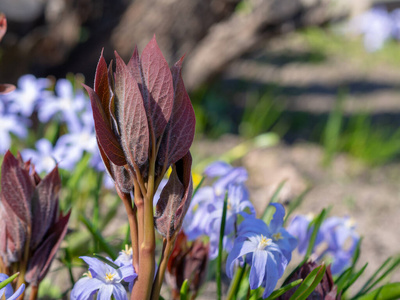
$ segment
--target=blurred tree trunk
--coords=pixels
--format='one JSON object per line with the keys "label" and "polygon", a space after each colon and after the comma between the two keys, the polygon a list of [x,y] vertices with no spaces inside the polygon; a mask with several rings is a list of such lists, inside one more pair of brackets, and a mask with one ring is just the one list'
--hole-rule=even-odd
{"label": "blurred tree trunk", "polygon": [[121,21],[112,34],[112,43],[124,58],[128,58],[132,51],[132,43],[136,43],[141,50],[155,32],[157,40],[167,60],[171,63],[186,53],[186,59],[184,69],[185,84],[189,90],[195,89],[211,79],[222,71],[226,65],[266,40],[274,36],[292,31],[297,28],[310,25],[318,25],[349,16],[356,6],[365,0],[352,1],[344,0],[245,0],[241,1],[233,0],[192,0],[188,1],[168,0],[135,0],[127,9]]}

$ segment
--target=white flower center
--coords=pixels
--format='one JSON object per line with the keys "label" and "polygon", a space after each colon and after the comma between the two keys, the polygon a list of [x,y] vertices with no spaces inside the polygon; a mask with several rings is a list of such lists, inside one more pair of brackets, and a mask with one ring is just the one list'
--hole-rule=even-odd
{"label": "white flower center", "polygon": [[272,240],[273,239],[270,239],[261,235],[261,239],[257,247],[258,250],[263,250],[268,246],[271,244]]}
{"label": "white flower center", "polygon": [[107,274],[106,272],[105,279],[107,283],[112,282],[114,281],[114,277],[117,275],[114,273],[112,273],[108,272]]}

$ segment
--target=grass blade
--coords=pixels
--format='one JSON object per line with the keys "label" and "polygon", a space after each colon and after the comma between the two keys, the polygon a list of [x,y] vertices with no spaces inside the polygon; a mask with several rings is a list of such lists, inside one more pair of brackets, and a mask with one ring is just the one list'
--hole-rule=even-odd
{"label": "grass blade", "polygon": [[4,288],[4,287],[10,283],[19,276],[20,273],[19,272],[15,273],[15,274],[11,276],[7,279],[1,282],[0,283],[0,289]]}
{"label": "grass blade", "polygon": [[[342,290],[342,294],[344,294],[351,286],[363,273],[368,265],[368,263],[367,263],[353,276],[352,277],[348,282],[343,288]],[[338,290],[339,292],[339,289]]]}
{"label": "grass blade", "polygon": [[383,286],[363,296],[355,298],[353,299],[362,300],[391,300],[400,299],[400,282],[395,282],[397,283],[390,283]]}
{"label": "grass blade", "polygon": [[[303,279],[299,279],[297,280],[292,282],[271,293],[271,295],[265,300],[273,300],[277,298],[285,293],[291,289],[295,287],[301,283],[302,283]],[[261,300],[263,298],[261,298],[257,300]]]}
{"label": "grass blade", "polygon": [[297,196],[295,200],[291,201],[288,207],[286,215],[284,219],[283,227],[284,226],[285,226],[290,216],[300,205],[304,199],[304,198],[308,193],[311,189],[311,187],[307,187],[299,196]]}
{"label": "grass blade", "polygon": [[188,300],[188,294],[189,288],[187,278],[183,283],[181,288],[180,291],[180,300]]}
{"label": "grass blade", "polygon": [[289,300],[305,300],[315,289],[322,279],[324,275],[326,270],[326,267],[323,263],[322,265],[318,267],[311,271],[309,275],[305,278],[303,282]]}
{"label": "grass blade", "polygon": [[218,252],[217,262],[216,269],[217,290],[217,299],[220,300],[222,296],[221,276],[222,260],[223,240],[225,228],[226,215],[227,209],[227,204],[228,194],[226,191],[223,206],[222,217],[221,221],[220,234]]}
{"label": "grass blade", "polygon": [[82,214],[79,218],[80,220],[86,227],[92,235],[95,240],[99,243],[100,249],[101,249],[105,252],[114,260],[115,260],[117,256],[115,251],[105,240],[100,232],[101,231],[96,230],[88,219],[83,215]]}
{"label": "grass blade", "polygon": [[278,201],[278,197],[287,180],[283,180],[278,186],[275,190],[269,201],[269,202],[264,211],[261,218],[263,220],[268,224],[269,224],[273,217],[274,211],[275,213],[275,209],[272,205],[271,207],[270,204]]}
{"label": "grass blade", "polygon": [[104,257],[98,254],[94,253],[93,256],[101,261],[106,264],[111,266],[111,267],[115,269],[119,269],[119,266],[115,264],[111,261]]}

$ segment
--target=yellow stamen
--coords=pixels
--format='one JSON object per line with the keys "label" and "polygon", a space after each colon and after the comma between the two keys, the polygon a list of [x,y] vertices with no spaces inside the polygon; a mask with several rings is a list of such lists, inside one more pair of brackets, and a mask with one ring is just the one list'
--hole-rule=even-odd
{"label": "yellow stamen", "polygon": [[84,272],[83,276],[86,276],[90,278],[93,278],[91,272],[89,271],[85,273]]}
{"label": "yellow stamen", "polygon": [[106,273],[106,274],[105,278],[107,282],[109,282],[113,281],[113,280],[115,276],[115,274],[110,273]]}
{"label": "yellow stamen", "polygon": [[283,239],[282,235],[279,231],[278,233],[276,233],[272,235],[273,239],[273,240],[277,241],[278,240]]}
{"label": "yellow stamen", "polygon": [[356,224],[355,220],[352,218],[350,218],[345,221],[345,226],[349,228],[353,228]]}
{"label": "yellow stamen", "polygon": [[258,248],[260,250],[264,250],[272,241],[272,239],[270,239],[261,235],[261,239],[259,243]]}
{"label": "yellow stamen", "polygon": [[130,255],[132,254],[132,247],[129,247],[126,243],[125,248],[125,250],[122,250],[123,253],[129,256]]}

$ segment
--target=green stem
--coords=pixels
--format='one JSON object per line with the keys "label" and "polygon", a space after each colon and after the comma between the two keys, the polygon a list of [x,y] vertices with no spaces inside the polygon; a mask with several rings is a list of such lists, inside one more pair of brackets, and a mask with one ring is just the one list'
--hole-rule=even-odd
{"label": "green stem", "polygon": [[216,267],[217,267],[216,271],[217,289],[217,299],[220,300],[222,297],[222,291],[221,276],[222,260],[223,240],[225,228],[226,215],[227,209],[228,196],[227,192],[226,192],[224,200],[222,216],[221,222],[220,233],[217,262]]}
{"label": "green stem", "polygon": [[236,296],[240,287],[240,284],[242,280],[247,264],[246,266],[246,262],[243,267],[239,267],[237,270],[233,279],[230,287],[228,291],[227,298],[225,299],[229,300],[233,300],[236,299]]}

